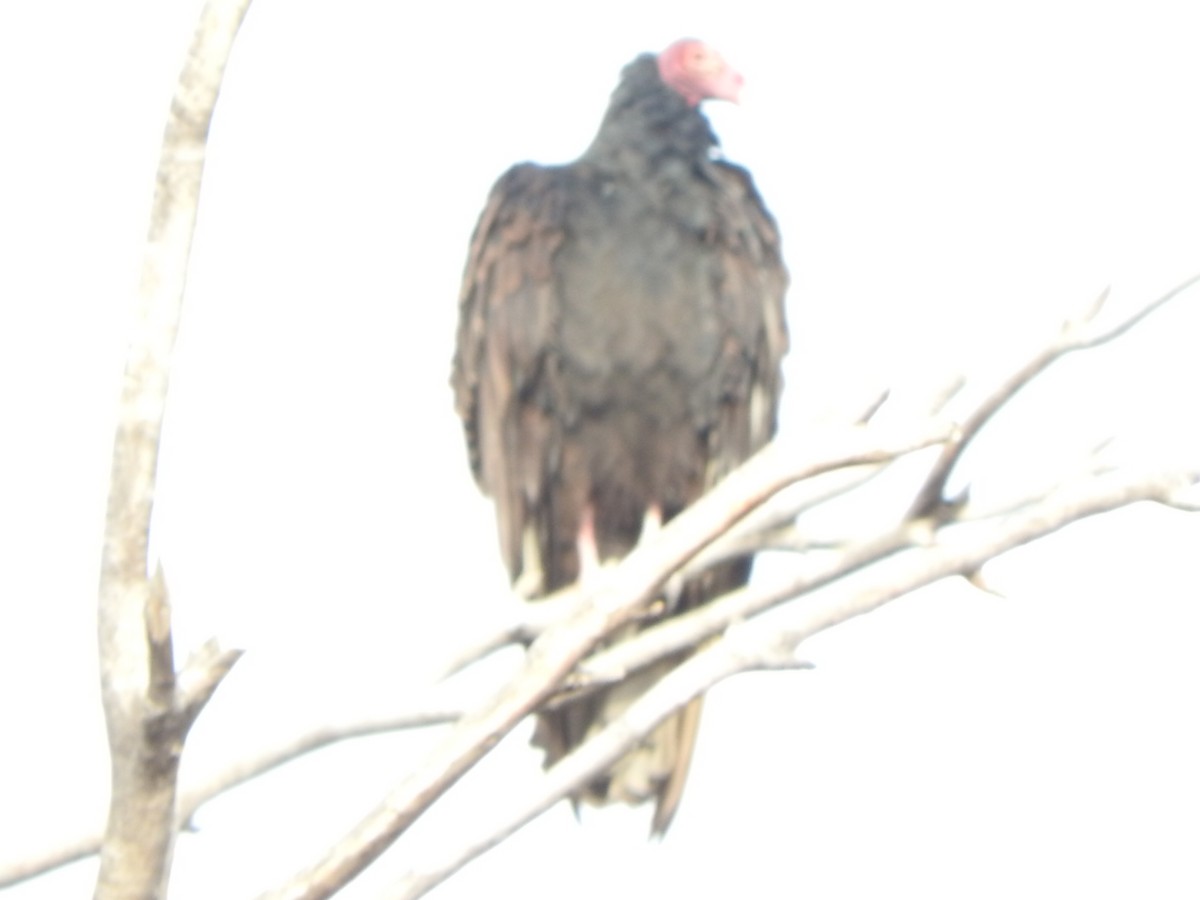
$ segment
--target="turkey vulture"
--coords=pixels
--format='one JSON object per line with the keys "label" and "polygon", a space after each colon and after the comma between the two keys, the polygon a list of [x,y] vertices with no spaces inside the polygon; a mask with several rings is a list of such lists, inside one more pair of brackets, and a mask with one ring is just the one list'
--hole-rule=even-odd
{"label": "turkey vulture", "polygon": [[[743,80],[712,48],[687,38],[656,54],[643,54],[626,66],[594,141],[577,161],[561,166],[515,165],[496,182],[475,230],[465,268],[452,381],[476,480],[495,501],[501,550],[515,587],[527,597],[546,595],[583,577],[601,561],[624,556],[646,531],[671,518],[770,439],[774,430],[787,338],[782,308],[786,283],[777,230],[747,171],[718,158],[716,138],[697,105],[706,98],[736,101]],[[690,760],[701,705],[696,699],[578,797],[598,802],[657,800],[652,830],[662,833],[675,812]],[[551,765],[603,725],[664,672],[662,666],[540,715],[536,738]],[[685,585],[666,607],[688,609],[746,582],[749,558],[722,565]]]}

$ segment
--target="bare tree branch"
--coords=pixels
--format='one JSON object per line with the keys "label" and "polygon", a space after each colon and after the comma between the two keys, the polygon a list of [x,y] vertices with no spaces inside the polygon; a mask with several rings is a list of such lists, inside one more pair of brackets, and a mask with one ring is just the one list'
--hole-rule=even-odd
{"label": "bare tree branch", "polygon": [[780,443],[769,445],[616,566],[606,568],[584,592],[586,602],[540,636],[529,649],[524,666],[498,694],[462,719],[437,749],[319,863],[267,897],[279,898],[329,897],[381,854],[425,809],[498,743],[518,722],[549,698],[589,649],[631,619],[672,573],[756,506],[787,485],[837,467],[878,462],[945,439],[952,427],[936,422],[905,429],[862,426],[809,436],[808,446],[800,453]]}
{"label": "bare tree branch", "polygon": [[[1079,324],[1078,333],[1075,345],[1069,350],[1094,348],[1109,342],[1123,335],[1150,315],[1185,291],[1200,282],[1200,272],[1182,282],[1155,300],[1140,309],[1122,321],[1106,329],[1093,330],[1083,327],[1091,323],[1092,316],[1085,317]],[[1107,291],[1101,297],[1101,302],[1107,297]],[[1068,330],[1074,330],[1071,324]]]}
{"label": "bare tree branch", "polygon": [[[955,429],[949,422],[934,420],[927,423],[927,430],[917,445],[881,445],[879,458],[857,463],[849,456],[839,464],[829,461],[827,467],[811,475],[790,474],[787,458],[781,458],[778,472],[771,474],[783,484],[774,494],[789,486],[798,492],[779,507],[759,506],[747,512],[742,519],[699,551],[682,569],[684,577],[691,577],[727,559],[764,549],[764,535],[795,519],[798,514],[851,491],[873,478],[898,457],[906,453],[951,438]],[[440,670],[439,677],[446,678],[495,651],[518,641],[531,641],[553,624],[561,621],[584,599],[575,588],[569,588],[550,597],[530,602],[518,600],[509,604],[510,610],[499,625],[492,625],[468,640]],[[857,420],[877,411],[886,398],[886,394],[874,397]],[[948,395],[944,388],[935,397],[939,408]],[[825,434],[848,433],[845,429],[830,428]],[[781,457],[787,457],[787,450],[771,451]],[[853,452],[861,455],[863,448],[853,447]],[[804,464],[804,457],[798,457],[798,464]]]}
{"label": "bare tree branch", "polygon": [[[948,555],[960,530],[978,536],[1011,531],[1013,522],[1030,521],[1065,496],[1062,489],[1047,495],[1034,493],[992,512],[963,508],[941,521],[910,520],[867,537],[830,545],[832,550],[802,558],[802,571],[780,583],[753,585],[651,627],[574,665],[612,630],[633,615],[680,563],[695,572],[710,554],[755,548],[800,512],[836,498],[866,482],[904,452],[938,442],[955,441],[959,432],[951,425],[934,421],[906,430],[871,425],[809,436],[803,455],[774,444],[719,487],[720,499],[706,499],[586,590],[572,589],[546,601],[513,604],[513,615],[471,643],[444,669],[447,675],[507,644],[542,636],[531,649],[529,662],[513,685],[484,702],[469,704],[474,711],[447,740],[455,758],[439,760],[439,750],[322,864],[273,896],[328,896],[367,864],[530,709],[557,701],[565,684],[570,696],[618,680],[631,671],[705,643],[727,654],[731,639],[773,623],[758,652],[707,669],[695,690],[744,667],[799,666],[786,647],[795,635],[778,625],[796,603],[763,613],[804,594],[803,610],[817,597],[855,585],[876,584],[852,605],[883,603],[883,588],[901,593],[912,589],[895,569],[932,549]],[[208,799],[307,752],[348,737],[460,719],[463,706],[434,698],[415,708],[333,724],[288,739],[209,775],[180,796],[178,822],[180,826]],[[149,581],[151,601],[146,608],[146,634],[159,656],[160,693],[175,680],[174,693],[198,710],[218,681],[209,675],[215,647],[203,648],[199,663],[189,663],[176,678],[169,663],[169,608],[160,573]],[[570,784],[555,795],[559,798],[618,757],[644,723],[634,717],[616,745],[610,734],[591,758],[597,768],[553,770]],[[97,837],[66,845],[59,853],[5,868],[0,885],[95,851]],[[774,493],[803,479],[813,479],[788,505],[787,514],[745,515]],[[1192,508],[1195,492],[1177,486],[1154,499],[1181,508]],[[1145,316],[1145,310],[1115,328],[1076,339],[1097,342],[1108,340]],[[1094,465],[1085,483],[1099,486],[1103,479]],[[1013,384],[1026,369],[1025,365],[1005,384]],[[873,420],[880,404],[873,402],[868,411]]]}
{"label": "bare tree branch", "polygon": [[777,549],[781,536],[791,531],[791,523],[804,512],[824,505],[841,496],[851,493],[877,477],[889,467],[890,461],[886,463],[842,468],[793,486],[750,514],[719,539],[700,552],[683,570],[684,578],[690,578],[724,561],[768,549]]}
{"label": "bare tree branch", "polygon": [[1152,313],[1200,281],[1200,273],[1188,279],[1117,324],[1103,330],[1092,326],[1096,317],[1101,311],[1109,294],[1106,288],[1080,316],[1065,323],[1058,338],[1036,352],[982,401],[965,421],[957,438],[946,444],[910,510],[910,517],[940,516],[952,505],[944,497],[946,484],[955,466],[969,444],[999,409],[1023,387],[1057,360],[1076,350],[1094,348],[1121,336]]}
{"label": "bare tree branch", "polygon": [[[777,447],[751,472],[750,487],[761,499],[789,483],[832,469],[863,470],[880,465],[895,456],[942,440],[954,430],[948,423],[925,423],[911,433],[874,427],[832,430],[825,438],[813,440],[815,446],[825,445],[824,455],[810,451],[792,460],[782,447]],[[349,737],[449,721],[462,715],[460,707],[434,701],[427,706],[354,722],[335,724],[280,741],[280,745],[256,752],[248,759],[223,766],[218,772],[205,776],[199,785],[189,787],[179,801],[178,823],[182,826],[202,803],[245,781],[312,750]],[[460,653],[445,671],[454,672],[509,642],[532,637],[584,610],[588,600],[577,590],[568,590],[554,598],[524,605],[519,619],[474,642],[469,653]],[[95,852],[100,838],[93,834],[66,840],[58,850],[0,867],[0,886],[15,883]],[[717,512],[731,520],[750,506],[727,488],[724,512]],[[652,563],[664,578],[677,563]],[[720,531],[724,525],[720,522],[711,525],[702,540]]]}
{"label": "bare tree branch", "polygon": [[685,613],[675,615],[621,642],[605,648],[585,660],[568,683],[576,692],[593,689],[622,679],[628,674],[703,643],[734,625],[849,574],[912,545],[916,533],[926,534],[928,530],[919,525],[911,524],[890,529],[856,543],[831,556],[816,561],[781,583],[748,585]]}
{"label": "bare tree branch", "polygon": [[184,737],[201,706],[236,659],[236,653],[204,652],[185,671],[188,690],[180,692],[174,667],[168,594],[160,568],[151,577],[147,550],[159,444],[171,357],[177,332],[199,194],[208,130],[229,52],[250,0],[210,0],[203,10],[178,85],[165,130],[115,436],[99,592],[99,636],[102,689],[112,763],[112,793],[96,894],[99,898],[164,897],[175,839],[175,795],[179,759]]}
{"label": "bare tree branch", "polygon": [[[281,740],[278,745],[256,751],[247,758],[220,766],[181,793],[177,823],[182,827],[202,804],[231,788],[306,753],[343,739],[368,734],[452,721],[462,716],[462,704],[439,701],[436,688],[434,699],[411,709],[334,724]],[[791,460],[782,448],[772,453],[769,461],[759,464],[756,490],[765,497],[775,485],[834,467],[845,467],[858,472],[881,464],[878,460],[890,460],[895,455],[935,442],[953,431],[948,423],[925,423],[914,434],[883,430],[882,440],[872,447],[873,437],[881,429],[859,428],[834,432],[826,441],[830,448],[826,458],[814,463],[811,453]],[[588,601],[578,590],[569,590],[547,600],[520,605],[520,616],[475,641],[442,670],[449,675],[512,641],[532,638],[583,610]],[[65,840],[58,850],[0,867],[0,888],[94,853],[101,842],[96,833]],[[735,497],[725,505],[734,507],[724,515],[733,516],[742,505]]]}
{"label": "bare tree branch", "polygon": [[183,828],[199,808],[224,792],[316,750],[350,739],[451,723],[465,715],[465,704],[435,698],[405,709],[388,711],[372,715],[360,715],[340,721],[327,722],[298,734],[285,737],[254,753],[226,763],[181,791],[179,803],[179,826]]}
{"label": "bare tree branch", "polygon": [[979,528],[952,529],[926,546],[915,547],[851,578],[842,579],[767,617],[731,628],[726,636],[687,659],[629,707],[625,713],[546,772],[539,789],[510,808],[457,825],[443,852],[429,855],[399,880],[389,898],[407,900],[419,897],[616,762],[659,723],[724,678],[753,669],[805,667],[795,656],[799,645],[808,637],[948,576],[973,571],[1001,553],[1045,535],[1079,519],[1142,500],[1172,503],[1182,488],[1195,483],[1200,473],[1168,471],[1149,473],[1123,473],[1096,477],[1063,487],[1024,512]]}
{"label": "bare tree branch", "polygon": [[[851,493],[889,469],[897,459],[893,458],[880,463],[853,467],[846,466],[793,486],[750,514],[719,539],[699,553],[684,569],[682,573],[686,579],[729,559],[771,549],[798,550],[792,539],[795,534],[790,525],[804,512],[826,504],[838,497]],[[937,385],[916,408],[922,416],[940,415],[950,400],[961,390],[965,383],[964,376],[956,374]],[[859,424],[874,419],[881,410],[893,410],[897,405],[891,392],[885,392],[873,398],[871,404],[849,420]]]}
{"label": "bare tree branch", "polygon": [[570,588],[543,599],[531,602],[512,596],[506,598],[507,610],[501,624],[484,627],[475,636],[468,638],[447,662],[442,665],[436,674],[436,680],[446,679],[498,650],[517,642],[530,642],[556,622],[563,621],[586,600],[578,589]]}
{"label": "bare tree branch", "polygon": [[99,852],[104,837],[98,829],[93,831],[76,835],[66,835],[57,839],[54,846],[41,851],[15,858],[0,864],[0,889],[7,888],[69,864],[92,856]]}
{"label": "bare tree branch", "polygon": [[[160,434],[203,171],[207,136],[225,66],[250,0],[207,0],[166,123],[114,444],[99,594],[99,631],[102,689],[112,761],[112,794],[106,831],[65,843],[58,851],[0,870],[0,888],[98,850],[102,854],[96,897],[162,897],[166,893],[176,832],[205,801],[271,769],[340,739],[458,720],[443,743],[325,858],[270,897],[327,897],[369,864],[516,724],[531,712],[700,646],[619,717],[547,772],[538,793],[460,833],[397,884],[397,897],[417,897],[611,765],[661,721],[728,675],[750,670],[804,667],[795,654],[807,637],[951,574],[975,574],[987,560],[1081,518],[1142,500],[1198,511],[1197,473],[1095,471],[985,513],[944,499],[945,485],[967,446],[1000,408],[1059,357],[1113,340],[1200,280],[1192,277],[1112,328],[1095,327],[1107,292],[980,403],[959,430],[937,420],[890,429],[878,423],[889,394],[872,398],[856,416],[861,426],[806,436],[804,450],[773,444],[620,564],[607,568],[595,582],[521,607],[463,649],[445,668],[446,677],[509,643],[532,641],[524,665],[504,688],[468,703],[449,702],[437,686],[423,705],[324,725],[242,758],[180,790],[180,758],[189,730],[239,656],[210,641],[177,668],[167,578],[147,552]],[[784,528],[804,511],[863,485],[904,453],[940,442],[943,450],[901,523],[834,545]],[[686,575],[765,546],[828,547],[799,561],[799,572],[778,584],[748,586],[610,646],[603,641],[641,613],[675,571]],[[774,512],[759,506],[786,486],[814,479]]]}
{"label": "bare tree branch", "polygon": [[[367,736],[452,723],[463,716],[466,706],[463,700],[439,696],[448,692],[443,688],[436,688],[430,697],[405,708],[356,715],[325,722],[296,734],[276,736],[267,746],[248,750],[244,747],[231,747],[229,751],[234,757],[197,774],[183,767],[177,801],[176,827],[182,831],[203,805],[231,789],[310,753],[343,741]],[[0,890],[100,852],[103,835],[98,828],[62,838],[56,847],[39,854],[0,864]]]}

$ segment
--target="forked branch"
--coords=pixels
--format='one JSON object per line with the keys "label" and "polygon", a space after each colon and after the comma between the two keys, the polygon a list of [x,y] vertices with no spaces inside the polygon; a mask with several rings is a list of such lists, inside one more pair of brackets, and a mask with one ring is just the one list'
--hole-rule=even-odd
{"label": "forked branch", "polygon": [[169,599],[162,571],[151,567],[147,552],[159,446],[170,365],[178,325],[203,168],[207,134],[229,52],[250,0],[210,0],[203,9],[166,124],[121,397],[113,452],[99,591],[99,636],[102,691],[112,763],[112,789],[96,897],[164,897],[175,838],[175,800],[179,755],[192,722],[238,655],[205,647],[179,674],[175,670]]}
{"label": "forked branch", "polygon": [[952,511],[955,504],[945,498],[946,485],[955,467],[970,443],[1000,408],[1010,401],[1022,388],[1056,361],[1074,351],[1097,347],[1121,336],[1161,307],[1200,281],[1200,274],[1191,277],[1121,321],[1107,328],[1098,328],[1095,320],[1104,308],[1109,293],[1106,288],[1078,317],[1065,322],[1058,336],[1033,354],[1026,362],[1018,367],[984,398],[964,421],[957,437],[946,444],[910,509],[909,517],[918,518],[931,517],[942,518]]}
{"label": "forked branch", "polygon": [[921,587],[951,575],[972,572],[994,557],[1080,519],[1145,499],[1176,506],[1200,477],[1200,472],[1163,471],[1110,474],[1063,486],[1037,503],[984,529],[966,529],[960,534],[949,533],[880,562],[850,577],[842,578],[769,615],[729,629],[725,636],[694,654],[674,669],[609,725],[546,772],[538,790],[491,815],[484,815],[457,826],[441,848],[429,853],[400,880],[388,896],[398,900],[414,900],[608,768],[662,721],[725,677],[752,670],[806,667],[796,654],[803,641],[818,632],[868,612]]}
{"label": "forked branch", "polygon": [[502,690],[461,720],[446,739],[383,802],[316,865],[266,897],[295,899],[328,897],[378,857],[434,802],[521,720],[540,706],[555,692],[587,652],[626,623],[653,598],[667,577],[741,518],[787,485],[837,467],[877,462],[944,440],[952,426],[934,421],[906,430],[866,426],[815,436],[802,453],[780,444],[771,444],[670,523],[652,540],[638,547],[622,563],[603,572],[566,619],[549,628],[530,646],[525,665]]}

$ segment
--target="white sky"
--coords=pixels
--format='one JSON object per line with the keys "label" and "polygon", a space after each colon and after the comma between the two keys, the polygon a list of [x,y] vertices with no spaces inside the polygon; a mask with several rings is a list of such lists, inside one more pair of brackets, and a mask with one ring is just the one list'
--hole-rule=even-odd
{"label": "white sky", "polygon": [[[215,123],[169,415],[156,535],[176,605],[179,654],[213,634],[250,651],[198,724],[189,752],[199,758],[331,710],[407,696],[464,622],[488,614],[503,587],[489,512],[470,481],[447,385],[458,281],[468,237],[491,182],[515,160],[567,161],[589,142],[622,64],[687,33],[709,39],[746,75],[744,105],[710,110],[730,157],[750,166],[779,220],[794,281],[789,306],[793,336],[783,427],[793,432],[891,383],[910,392],[956,366],[987,378],[1110,284],[1114,312],[1151,298],[1200,270],[1200,9],[1184,3],[936,3],[609,3],[586,10],[552,3],[409,5],[258,1],[240,34]],[[1196,897],[1200,835],[1196,549],[1200,522],[1142,507],[1079,527],[988,568],[1002,599],[946,583],[810,642],[814,673],[742,678],[713,692],[687,798],[666,842],[646,846],[644,816],[591,814],[580,828],[562,806],[433,894],[445,900],[512,890],[533,898],[639,896]],[[0,847],[39,846],[58,824],[103,810],[106,765],[93,650],[94,598],[112,406],[164,112],[198,3],[8,3],[0,19],[0,411],[7,426],[0,485]],[[980,493],[1046,476],[1118,426],[1122,459],[1196,458],[1198,291],[1114,347],[1064,366],[1002,417],[973,460]],[[173,897],[245,896],[277,882],[347,828],[399,777],[427,737],[407,735],[341,748],[211,806],[179,845]],[[522,732],[452,802],[347,895],[374,897],[442,829],[538,776]],[[86,894],[95,868],[87,863],[8,893],[15,899]]]}

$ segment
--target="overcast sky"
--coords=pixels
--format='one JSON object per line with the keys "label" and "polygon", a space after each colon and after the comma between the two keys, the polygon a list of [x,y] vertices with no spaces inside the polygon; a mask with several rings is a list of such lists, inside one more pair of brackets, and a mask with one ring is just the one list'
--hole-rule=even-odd
{"label": "overcast sky", "polygon": [[[514,161],[566,162],[589,143],[623,63],[687,34],[713,42],[747,78],[743,105],[710,108],[728,156],[750,167],[781,228],[793,283],[788,302],[792,336],[782,427],[792,435],[890,385],[915,397],[940,374],[963,369],[982,385],[1109,285],[1115,315],[1200,272],[1200,8],[1180,2],[929,2],[764,3],[422,4],[258,0],[240,33],[215,120],[165,435],[154,539],[175,601],[179,655],[212,635],[249,651],[195,729],[191,762],[277,729],[412,695],[464,623],[488,614],[505,590],[489,508],[471,481],[447,383],[461,264],[488,187]],[[590,814],[579,827],[564,804],[433,894],[443,900],[518,890],[524,898],[676,895],[783,897],[1196,896],[1200,741],[1196,724],[1199,524],[1181,513],[1139,508],[1080,526],[988,567],[998,597],[946,582],[809,643],[814,672],[740,678],[712,693],[689,790],[669,838],[648,846],[645,814]],[[6,5],[0,13],[0,407],[5,425],[0,490],[0,847],[40,846],[63,822],[103,813],[107,767],[95,675],[94,600],[113,404],[166,106],[199,3],[65,1]],[[1116,346],[1062,366],[998,420],[967,471],[981,495],[1048,478],[1116,430],[1118,460],[1195,459],[1200,292],[1192,292]],[[397,782],[428,736],[404,735],[337,749],[211,805],[179,844],[172,897],[251,896],[310,860]],[[376,897],[422,845],[539,775],[525,730],[348,896]],[[95,871],[90,862],[9,892],[14,899],[86,894]]]}

